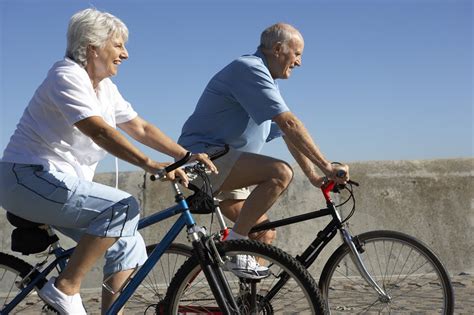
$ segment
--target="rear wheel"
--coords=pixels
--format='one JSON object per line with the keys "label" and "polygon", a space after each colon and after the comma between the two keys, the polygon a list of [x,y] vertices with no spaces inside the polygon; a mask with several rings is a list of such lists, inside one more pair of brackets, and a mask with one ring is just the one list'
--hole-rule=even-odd
{"label": "rear wheel", "polygon": [[[192,248],[184,244],[172,243],[157,263],[142,282],[135,292],[130,298],[126,304],[126,309],[128,313],[151,314],[161,314],[160,308],[162,307],[162,303],[172,279],[175,274],[188,258],[192,256]],[[147,245],[147,253],[150,254],[156,246],[157,244]]]}
{"label": "rear wheel", "polygon": [[[18,258],[4,253],[0,253],[0,310],[2,310],[6,304],[10,303],[30,281],[28,280],[38,275],[37,271],[33,272],[26,280],[25,277],[33,270],[33,266]],[[11,314],[22,314],[28,312],[32,312],[41,311],[41,307],[39,308],[36,302],[40,302],[39,297],[35,296],[28,300],[28,303],[25,299],[15,307]],[[46,279],[41,279],[37,285],[36,290],[39,290],[46,283]]]}
{"label": "rear wheel", "polygon": [[[256,280],[243,279],[230,272],[223,272],[241,314],[265,314],[284,313],[313,314],[324,314],[324,305],[320,297],[319,291],[313,279],[304,267],[289,255],[274,247],[256,241],[244,240],[234,240],[215,243],[221,257],[225,261],[236,255],[251,255],[265,260],[264,265],[270,269],[271,273],[267,278]],[[196,257],[192,256],[177,273],[170,285],[165,302],[166,314],[176,314],[180,313],[193,314],[222,314]],[[282,285],[275,289],[278,284]]]}
{"label": "rear wheel", "polygon": [[326,300],[331,313],[346,314],[372,313],[383,314],[419,314],[423,313],[438,314],[453,314],[454,300],[453,290],[448,273],[436,255],[424,244],[412,237],[399,232],[389,231],[374,231],[361,234],[357,238],[363,251],[359,250],[360,255],[367,270],[385,292],[392,298],[388,301],[380,297],[375,291],[362,277],[358,271],[352,259],[352,255],[348,246],[343,244],[333,253],[323,269],[319,283],[321,292]]}

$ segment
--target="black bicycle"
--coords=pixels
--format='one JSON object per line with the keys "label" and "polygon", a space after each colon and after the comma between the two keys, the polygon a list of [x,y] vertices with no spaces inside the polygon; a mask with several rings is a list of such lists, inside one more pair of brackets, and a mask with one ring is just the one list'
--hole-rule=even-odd
{"label": "black bicycle", "polygon": [[[254,241],[243,240],[220,242],[220,234],[209,235],[205,228],[198,226],[189,210],[186,200],[176,182],[171,182],[175,195],[175,205],[140,220],[139,230],[168,218],[178,215],[177,220],[159,244],[148,248],[152,251],[147,260],[121,289],[120,295],[105,314],[115,314],[123,307],[131,308],[135,312],[161,314],[195,313],[204,314],[264,314],[276,312],[285,312],[297,304],[299,312],[313,314],[324,314],[325,310],[316,284],[306,269],[292,257],[277,248]],[[51,227],[13,217],[12,223],[21,226],[16,234],[15,249],[27,253],[36,253],[49,248],[44,258],[34,266],[17,257],[0,252],[0,314],[23,313],[32,305],[24,302],[26,298],[31,292],[38,291],[45,284],[49,275],[56,269],[61,272],[74,249],[63,250]],[[162,266],[158,262],[167,250],[172,256],[183,247],[171,244],[184,227],[187,231],[187,236],[192,245],[192,258],[185,263],[186,269],[181,269],[181,274],[186,272],[186,278],[179,282],[172,281],[164,299],[159,291],[149,290],[155,281],[154,272]],[[243,279],[226,270],[225,263],[237,255],[250,255],[264,258],[270,271],[269,277],[257,280]],[[46,231],[45,246],[40,248],[27,242],[21,243],[22,237],[31,233],[37,237],[45,234],[38,230]],[[198,163],[185,166],[188,172],[203,176],[205,185],[209,184],[204,166]],[[190,152],[185,158],[165,168],[156,178],[163,178],[167,173],[186,164],[190,156]],[[274,283],[285,278],[285,286],[270,298],[267,293]],[[169,272],[174,264],[168,260],[166,264]],[[27,229],[24,224],[30,225]],[[192,282],[192,291],[189,285]]]}
{"label": "black bicycle", "polygon": [[[454,293],[448,272],[439,259],[427,245],[411,236],[395,231],[380,230],[363,233],[359,235],[352,235],[348,229],[348,222],[356,210],[353,189],[358,183],[351,181],[346,185],[336,185],[331,180],[321,189],[327,204],[326,208],[271,222],[264,223],[254,227],[250,232],[259,232],[323,217],[331,217],[330,221],[325,228],[315,234],[315,238],[303,252],[295,258],[309,269],[319,256],[323,249],[339,234],[343,242],[329,258],[320,274],[315,274],[314,268],[310,269],[314,278],[319,280],[319,286],[327,308],[333,314],[359,314],[363,313],[390,314],[452,314],[454,309]],[[191,208],[194,213],[212,213],[217,215],[223,237],[228,231],[218,205],[195,187]],[[191,292],[194,284],[195,271],[193,267],[196,263],[187,262],[176,274],[170,286],[170,291],[186,289]],[[259,300],[264,300],[278,293],[285,284],[286,279],[282,278],[277,280]],[[331,193],[337,193],[343,201],[336,205],[331,197]],[[346,216],[342,217],[340,209],[343,205],[349,205],[350,210]],[[192,253],[189,248],[182,248],[181,254],[189,257]],[[428,300],[430,308],[425,308]]]}

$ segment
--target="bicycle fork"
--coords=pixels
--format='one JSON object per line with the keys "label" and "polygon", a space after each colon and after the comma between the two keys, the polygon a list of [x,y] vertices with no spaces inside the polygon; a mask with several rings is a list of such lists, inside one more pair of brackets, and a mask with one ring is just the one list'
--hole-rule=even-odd
{"label": "bicycle fork", "polygon": [[[210,244],[214,245],[211,238],[207,238],[205,229],[197,227],[195,227],[188,231],[188,237],[191,241],[200,262],[202,269],[219,306],[226,314],[239,314],[238,306],[233,296],[232,292],[220,267],[223,263],[215,246],[211,246],[212,248],[205,242],[208,240]],[[219,261],[213,262],[216,256]]]}
{"label": "bicycle fork", "polygon": [[379,286],[375,280],[369,273],[363,262],[360,254],[358,248],[354,242],[353,238],[348,231],[343,228],[340,229],[342,235],[343,241],[348,245],[352,254],[351,257],[358,270],[363,277],[366,281],[379,295],[381,302],[387,303],[391,301],[390,295],[383,289]]}

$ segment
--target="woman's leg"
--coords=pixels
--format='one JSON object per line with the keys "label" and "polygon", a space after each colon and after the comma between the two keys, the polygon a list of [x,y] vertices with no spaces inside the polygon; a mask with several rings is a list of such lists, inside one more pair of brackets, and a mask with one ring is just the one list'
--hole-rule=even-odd
{"label": "woman's leg", "polygon": [[106,261],[104,267],[104,282],[113,292],[103,287],[102,292],[102,314],[109,308],[119,295],[120,291],[124,284],[130,276],[138,267],[144,263],[147,258],[145,243],[141,235],[137,232],[135,236],[127,237],[123,237],[117,240],[107,251],[105,255]]}
{"label": "woman's leg", "polygon": [[[109,274],[122,272],[135,267],[142,264],[146,258],[146,252],[144,243],[137,231],[139,216],[139,206],[137,201],[129,194],[111,187],[88,181],[56,171],[44,171],[42,166],[7,163],[0,163],[0,183],[2,187],[0,194],[0,202],[6,210],[31,221],[49,224],[77,241],[78,245],[63,273],[58,278],[56,283],[49,291],[49,297],[68,295],[60,298],[58,303],[67,302],[71,294],[78,293],[84,276],[91,268],[101,255],[105,253],[108,264],[108,270],[113,270]],[[133,250],[140,255],[128,255],[126,264],[121,261],[124,251],[114,250],[120,239],[140,239],[140,242],[134,242]],[[80,302],[80,297],[71,300]]]}
{"label": "woman's leg", "polygon": [[[134,271],[134,269],[130,269],[115,273],[110,277],[108,279],[104,279],[104,281],[107,281],[107,285],[114,291],[112,292],[105,288],[102,289],[102,305],[101,309],[103,315],[107,311],[120,294],[119,290],[121,289],[123,285],[132,274]],[[124,310],[121,310],[118,314],[122,314]]]}

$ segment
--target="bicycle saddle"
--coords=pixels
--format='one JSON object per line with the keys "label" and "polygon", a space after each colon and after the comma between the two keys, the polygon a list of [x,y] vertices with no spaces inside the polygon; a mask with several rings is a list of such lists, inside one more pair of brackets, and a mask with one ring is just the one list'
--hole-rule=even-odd
{"label": "bicycle saddle", "polygon": [[13,226],[21,228],[35,228],[44,225],[43,223],[38,223],[27,220],[15,215],[14,214],[7,211],[7,219]]}
{"label": "bicycle saddle", "polygon": [[50,245],[59,240],[59,238],[55,235],[49,235],[48,231],[39,227],[45,225],[42,223],[38,223],[27,220],[8,212],[7,213],[7,219],[12,225],[16,227],[12,232],[11,237],[11,251],[20,252],[24,255],[39,253],[47,249]]}

